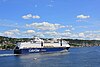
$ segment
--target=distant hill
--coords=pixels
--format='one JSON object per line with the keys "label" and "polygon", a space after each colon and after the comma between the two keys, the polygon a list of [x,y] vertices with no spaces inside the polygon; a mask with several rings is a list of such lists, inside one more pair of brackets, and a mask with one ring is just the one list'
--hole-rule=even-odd
{"label": "distant hill", "polygon": [[[12,38],[8,37],[0,36],[0,49],[14,49],[15,46],[17,42],[26,42],[32,40],[34,38]],[[62,40],[68,41],[71,46],[74,47],[78,47],[91,46],[100,46],[100,40],[86,40],[72,39],[64,39]],[[41,38],[45,40],[48,39],[52,39],[50,38]]]}

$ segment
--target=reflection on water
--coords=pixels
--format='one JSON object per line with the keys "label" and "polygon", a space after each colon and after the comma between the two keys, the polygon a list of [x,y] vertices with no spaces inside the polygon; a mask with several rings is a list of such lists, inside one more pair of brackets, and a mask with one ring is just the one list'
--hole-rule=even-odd
{"label": "reflection on water", "polygon": [[37,58],[45,56],[55,56],[68,54],[68,52],[53,52],[55,53],[51,52],[53,53],[37,53],[25,54],[11,54],[13,53],[9,54],[0,54],[0,57],[7,56],[15,56],[21,58],[33,58],[31,57],[36,58]]}
{"label": "reflection on water", "polygon": [[[17,64],[19,64],[20,65],[20,67],[33,67],[35,65],[36,67],[45,67],[46,66],[49,67],[49,66],[47,66],[47,65],[50,65],[52,63],[52,65],[55,65],[52,62],[53,59],[54,61],[58,59],[59,62],[62,58],[61,58],[62,56],[66,56],[68,54],[68,52],[57,52],[57,53],[55,52],[55,53],[34,53],[34,54],[22,54],[22,55],[17,55],[17,56],[15,56],[15,58],[17,57],[18,59],[17,59]],[[47,63],[45,64],[45,63]],[[51,66],[50,66],[51,67]]]}
{"label": "reflection on water", "polygon": [[55,52],[53,53],[37,53],[29,54],[25,54],[19,55],[19,58],[24,59],[34,58],[33,59],[37,58],[37,59],[45,57],[56,56],[65,55],[69,53],[70,52]]}
{"label": "reflection on water", "polygon": [[7,56],[15,56],[19,54],[0,54],[0,57]]}

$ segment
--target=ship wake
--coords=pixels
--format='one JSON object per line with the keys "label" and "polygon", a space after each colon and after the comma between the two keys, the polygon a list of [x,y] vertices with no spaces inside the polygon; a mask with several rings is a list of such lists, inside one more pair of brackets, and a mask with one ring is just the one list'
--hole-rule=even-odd
{"label": "ship wake", "polygon": [[15,56],[19,54],[0,54],[0,57],[9,56]]}

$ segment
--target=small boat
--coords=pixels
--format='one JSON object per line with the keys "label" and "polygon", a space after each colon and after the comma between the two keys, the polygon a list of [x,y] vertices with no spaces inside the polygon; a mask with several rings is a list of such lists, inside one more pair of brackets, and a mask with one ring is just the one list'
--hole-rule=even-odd
{"label": "small boat", "polygon": [[34,53],[38,53],[51,52],[62,52],[69,51],[67,50],[71,47],[70,46],[67,41],[65,41],[62,39],[54,39],[44,40],[37,37],[34,38],[34,39],[28,42],[18,42],[16,45],[15,49],[14,50],[14,54],[23,54]]}

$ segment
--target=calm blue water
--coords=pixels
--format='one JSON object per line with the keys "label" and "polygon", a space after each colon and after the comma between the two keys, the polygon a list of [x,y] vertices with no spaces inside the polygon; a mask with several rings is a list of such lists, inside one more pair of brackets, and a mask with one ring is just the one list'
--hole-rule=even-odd
{"label": "calm blue water", "polygon": [[100,47],[82,47],[84,48],[80,47],[82,48],[70,48],[68,53],[58,53],[42,54],[38,54],[40,53],[35,54],[21,55],[18,56],[14,55],[13,56],[13,51],[0,51],[0,67],[99,67],[100,65]]}

